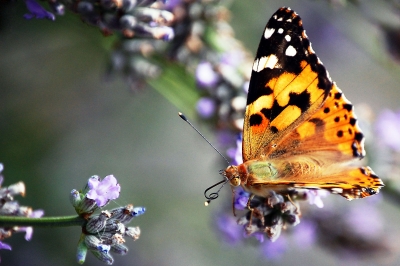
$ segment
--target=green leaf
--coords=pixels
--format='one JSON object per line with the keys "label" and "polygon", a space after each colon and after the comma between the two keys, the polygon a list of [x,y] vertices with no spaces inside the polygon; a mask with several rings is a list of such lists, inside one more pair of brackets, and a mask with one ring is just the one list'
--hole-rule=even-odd
{"label": "green leaf", "polygon": [[155,89],[168,100],[187,116],[192,118],[196,116],[195,107],[196,103],[200,97],[200,91],[196,88],[195,79],[193,74],[187,72],[184,66],[176,63],[157,60],[157,64],[161,67],[163,72],[160,77],[147,81],[149,85]]}

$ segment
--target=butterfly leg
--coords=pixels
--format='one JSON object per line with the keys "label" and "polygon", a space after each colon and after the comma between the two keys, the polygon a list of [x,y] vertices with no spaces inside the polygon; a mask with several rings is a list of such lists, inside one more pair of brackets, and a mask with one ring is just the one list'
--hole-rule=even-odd
{"label": "butterfly leg", "polygon": [[285,195],[287,196],[288,200],[292,203],[295,208],[294,213],[296,214],[300,214],[298,207],[297,203],[296,205],[295,203],[291,198],[289,194]]}
{"label": "butterfly leg", "polygon": [[251,205],[251,201],[252,201],[255,195],[253,194],[251,194],[249,198],[246,206],[247,208],[250,212],[250,214],[248,218],[249,222],[247,226],[246,227],[250,232],[252,225],[253,216],[261,221],[262,226],[264,226],[264,217],[261,212],[257,208],[253,208]]}
{"label": "butterfly leg", "polygon": [[233,187],[231,185],[232,195],[232,206],[233,214],[236,218],[235,203],[235,191]]}

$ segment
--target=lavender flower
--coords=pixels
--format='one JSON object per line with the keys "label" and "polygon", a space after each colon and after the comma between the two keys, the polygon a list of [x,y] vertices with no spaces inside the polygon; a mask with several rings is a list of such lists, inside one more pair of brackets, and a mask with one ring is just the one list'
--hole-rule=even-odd
{"label": "lavender flower", "polygon": [[[33,211],[31,207],[21,206],[18,202],[14,200],[14,196],[19,195],[25,196],[25,186],[23,182],[18,182],[18,183],[5,187],[0,188],[0,216],[15,216],[35,218],[39,218],[43,216],[44,212],[43,210],[37,210]],[[31,240],[33,232],[33,227],[26,227],[12,226],[10,227],[0,228],[0,239],[3,240],[12,236],[12,233],[17,232],[25,232],[25,238],[27,241]],[[0,249],[4,249],[11,250],[11,246],[4,242],[0,241]],[[2,173],[4,167],[2,163],[0,163],[0,186],[4,179]]]}
{"label": "lavender flower", "polygon": [[24,17],[26,19],[30,19],[34,18],[39,19],[48,19],[54,21],[55,19],[55,15],[50,12],[47,11],[40,5],[34,0],[25,0],[25,3],[27,8],[30,13],[25,14]]}
{"label": "lavender flower", "polygon": [[99,214],[93,214],[95,210],[108,204],[110,200],[118,198],[121,189],[116,179],[113,175],[109,175],[101,180],[100,177],[95,175],[90,178],[82,191],[72,190],[70,194],[70,200],[77,213],[86,220],[82,227],[82,232],[78,243],[76,256],[78,263],[83,264],[88,250],[101,261],[109,265],[113,264],[114,260],[110,253],[123,255],[128,252],[128,248],[124,245],[126,237],[136,240],[140,237],[140,231],[139,227],[128,227],[127,225],[132,219],[145,213],[146,209],[143,207],[135,207],[131,204],[110,210],[104,210]]}
{"label": "lavender flower", "polygon": [[98,259],[107,264],[111,264],[115,261],[110,253],[113,253],[123,255],[128,252],[128,248],[124,245],[125,241],[124,237],[128,237],[137,240],[140,235],[140,231],[139,227],[127,227],[126,225],[135,217],[142,215],[145,211],[145,207],[133,207],[133,205],[126,205],[128,206],[118,208],[108,211],[104,211],[97,215],[91,216],[83,227],[83,232],[80,238],[77,251],[77,259],[79,263],[83,263],[86,256],[87,250],[91,251]]}
{"label": "lavender flower", "polygon": [[[256,196],[250,202],[250,207],[252,210],[247,209],[248,202],[250,194],[239,188],[235,195],[234,207],[239,211],[246,212],[238,217],[237,224],[241,225],[245,237],[253,236],[261,242],[263,242],[265,236],[273,242],[277,240],[281,233],[282,229],[287,227],[289,225],[296,226],[300,221],[300,207],[291,200],[290,198],[295,196],[295,191],[289,192],[284,196],[273,191],[271,191],[268,197],[264,198]],[[224,231],[228,232],[232,231],[224,227]]]}
{"label": "lavender flower", "polygon": [[90,178],[88,182],[88,186],[90,190],[88,192],[85,196],[89,199],[95,200],[97,205],[101,207],[107,204],[111,200],[113,200],[119,197],[120,190],[120,186],[117,182],[116,178],[112,175],[108,175],[101,182],[98,178],[94,177]]}
{"label": "lavender flower", "polygon": [[110,200],[118,199],[120,191],[120,186],[117,182],[116,178],[112,175],[108,175],[101,181],[99,176],[94,176],[90,177],[84,189],[80,192],[75,189],[71,191],[70,198],[71,203],[75,209],[78,214],[83,217],[90,215],[99,208],[104,206],[108,204]]}
{"label": "lavender flower", "polygon": [[330,194],[329,193],[328,191],[324,190],[301,189],[300,189],[296,189],[294,198],[297,199],[308,200],[309,204],[317,206],[319,208],[323,208],[324,205],[322,200],[321,197],[325,197]]}

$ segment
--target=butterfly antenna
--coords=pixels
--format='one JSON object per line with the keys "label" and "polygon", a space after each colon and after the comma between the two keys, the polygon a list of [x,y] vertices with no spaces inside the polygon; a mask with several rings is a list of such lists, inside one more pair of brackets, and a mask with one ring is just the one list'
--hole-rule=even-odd
{"label": "butterfly antenna", "polygon": [[[217,153],[230,165],[230,163],[222,153],[207,140],[205,136],[201,133],[200,132],[184,115],[180,112],[177,114],[186,122],[202,137]],[[223,182],[225,182],[225,180],[221,182],[220,182],[206,190],[206,191],[216,186]]]}

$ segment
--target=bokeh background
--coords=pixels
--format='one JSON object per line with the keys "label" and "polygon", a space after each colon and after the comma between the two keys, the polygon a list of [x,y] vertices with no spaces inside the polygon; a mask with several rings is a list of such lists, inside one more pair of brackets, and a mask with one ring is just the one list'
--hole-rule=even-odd
{"label": "bokeh background", "polygon": [[[0,160],[5,166],[5,186],[23,180],[27,187],[27,195],[18,202],[39,209],[45,209],[45,216],[73,215],[74,211],[69,202],[68,194],[73,188],[80,189],[91,175],[115,175],[122,187],[121,195],[114,206],[130,203],[148,208],[146,214],[134,220],[131,225],[139,225],[143,233],[137,242],[128,241],[129,253],[125,256],[114,256],[115,265],[340,265],[344,259],[320,245],[307,250],[301,249],[302,242],[287,241],[287,250],[279,259],[270,260],[262,256],[255,240],[235,247],[224,244],[214,225],[214,219],[222,205],[230,204],[230,189],[226,188],[219,200],[204,208],[203,190],[219,179],[218,170],[226,167],[218,155],[191,129],[176,115],[179,110],[151,87],[132,93],[121,78],[106,83],[104,75],[113,37],[104,38],[96,28],[84,24],[73,14],[57,17],[56,21],[38,20],[26,21],[21,17],[26,11],[22,1],[0,4]],[[314,49],[338,85],[355,105],[367,104],[375,117],[384,108],[399,109],[400,92],[399,87],[400,75],[399,66],[386,51],[385,37],[376,22],[399,23],[399,18],[390,12],[389,1],[360,1],[360,6],[350,4],[346,6],[334,5],[328,1],[279,1],[253,0],[249,1],[230,1],[231,22],[237,36],[254,55],[265,24],[273,13],[281,6],[289,6],[301,16]],[[26,243],[22,233],[4,241],[12,245],[13,251],[0,250],[2,265],[75,265],[76,246],[80,233],[80,227],[62,228],[35,228],[32,241]],[[398,226],[400,219],[399,206],[381,196],[382,234],[395,241],[400,235]],[[386,256],[346,260],[346,265],[400,265],[400,256],[395,248]],[[210,141],[216,142],[212,130],[194,118],[194,122]],[[341,199],[330,201],[326,204],[337,205],[358,204]],[[103,265],[89,253],[85,265]],[[321,211],[314,207],[313,212]]]}

